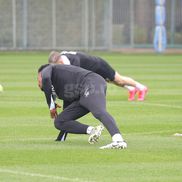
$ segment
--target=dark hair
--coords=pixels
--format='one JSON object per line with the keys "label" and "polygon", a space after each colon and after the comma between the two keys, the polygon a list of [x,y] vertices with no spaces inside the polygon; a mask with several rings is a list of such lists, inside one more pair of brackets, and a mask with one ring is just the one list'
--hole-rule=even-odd
{"label": "dark hair", "polygon": [[39,73],[45,68],[51,64],[43,64],[45,65],[41,65],[38,70],[38,74]]}

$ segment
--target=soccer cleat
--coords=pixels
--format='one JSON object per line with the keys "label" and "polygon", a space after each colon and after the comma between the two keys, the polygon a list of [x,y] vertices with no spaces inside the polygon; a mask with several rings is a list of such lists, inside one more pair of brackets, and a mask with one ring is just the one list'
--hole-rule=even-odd
{"label": "soccer cleat", "polygon": [[64,131],[60,131],[59,135],[58,135],[56,140],[54,141],[58,141],[62,142],[66,140],[67,136],[68,133]]}
{"label": "soccer cleat", "polygon": [[139,91],[138,94],[138,101],[144,101],[145,99],[145,97],[148,91],[147,87],[145,88],[144,89]]}
{"label": "soccer cleat", "polygon": [[100,125],[96,127],[92,130],[90,135],[88,141],[90,144],[94,144],[94,143],[98,142],[99,139],[104,128],[102,125]]}
{"label": "soccer cleat", "polygon": [[100,147],[100,149],[123,149],[127,148],[127,143],[124,141],[120,142],[122,141],[118,142],[113,142],[107,145]]}
{"label": "soccer cleat", "polygon": [[137,93],[137,89],[135,87],[133,90],[129,90],[128,94],[129,92],[128,101],[133,101],[135,98],[135,94]]}

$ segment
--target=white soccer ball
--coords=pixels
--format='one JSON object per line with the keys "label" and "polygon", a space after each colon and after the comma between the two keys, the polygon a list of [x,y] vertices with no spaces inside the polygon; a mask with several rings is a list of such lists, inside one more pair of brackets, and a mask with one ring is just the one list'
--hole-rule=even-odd
{"label": "white soccer ball", "polygon": [[0,92],[3,92],[3,87],[0,83]]}

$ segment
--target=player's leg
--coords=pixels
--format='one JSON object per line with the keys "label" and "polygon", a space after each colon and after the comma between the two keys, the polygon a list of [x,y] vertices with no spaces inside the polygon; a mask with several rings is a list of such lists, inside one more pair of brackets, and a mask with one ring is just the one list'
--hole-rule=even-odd
{"label": "player's leg", "polygon": [[138,90],[139,94],[138,100],[144,100],[145,96],[147,92],[147,87],[131,78],[130,77],[122,76],[113,69],[107,62],[102,59],[98,58],[100,61],[100,65],[97,71],[95,72],[97,73],[103,77],[106,81],[111,82],[118,86],[123,87],[127,89],[129,94],[128,100],[131,101],[135,99],[135,95]]}
{"label": "player's leg", "polygon": [[139,101],[143,101],[144,100],[147,93],[147,87],[144,85],[140,83],[129,77],[123,76],[121,75],[117,72],[115,72],[115,74],[114,78],[113,83],[119,86],[127,88],[129,91],[129,95],[128,100],[134,100],[134,98],[137,91],[138,93],[138,99]]}
{"label": "player's leg", "polygon": [[88,110],[80,106],[79,102],[77,101],[75,101],[67,107],[59,114],[55,120],[55,127],[60,130],[63,131],[70,133],[81,134],[85,134],[88,127],[88,125],[83,124],[75,120],[85,115],[89,112]]}
{"label": "player's leg", "polygon": [[[64,131],[60,131],[55,141],[61,141],[61,142],[66,140],[68,133]],[[72,102],[63,101],[63,110],[71,104]]]}
{"label": "player's leg", "polygon": [[[64,133],[82,134],[87,134],[92,135],[95,133],[97,133],[97,135],[101,135],[101,131],[103,130],[103,127],[95,127],[83,124],[75,120],[87,114],[89,111],[85,108],[80,105],[78,101],[74,101],[74,102],[65,108],[58,116],[55,120],[55,127],[59,130],[66,132]],[[94,143],[98,141],[96,140],[92,142]]]}
{"label": "player's leg", "polygon": [[106,128],[110,134],[112,138],[113,142],[115,142],[122,143],[124,140],[119,130],[113,117],[107,112],[106,107],[106,100],[105,96],[106,84],[104,80],[100,77],[96,76],[91,79],[93,80],[92,84],[94,84],[94,92],[90,94],[88,90],[80,99],[80,104],[89,110],[94,116],[96,118],[103,123],[103,124]]}
{"label": "player's leg", "polygon": [[101,121],[106,128],[109,132],[112,137],[115,133],[121,133],[116,125],[115,121],[111,115],[106,111],[106,104],[105,95],[103,94],[91,94],[86,97],[82,96],[80,100],[80,104],[84,107],[88,109],[94,116],[96,118]]}

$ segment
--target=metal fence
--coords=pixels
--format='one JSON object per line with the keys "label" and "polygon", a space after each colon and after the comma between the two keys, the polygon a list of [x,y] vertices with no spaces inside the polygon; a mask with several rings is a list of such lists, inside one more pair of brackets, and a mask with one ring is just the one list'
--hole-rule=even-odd
{"label": "metal fence", "polygon": [[[0,0],[0,49],[71,49],[96,50],[103,49],[108,50],[126,47],[131,48],[144,47],[153,47],[153,39],[155,24],[154,20],[155,6],[155,0]],[[166,0],[166,23],[168,47],[175,48],[177,47],[182,48],[182,0]]]}

